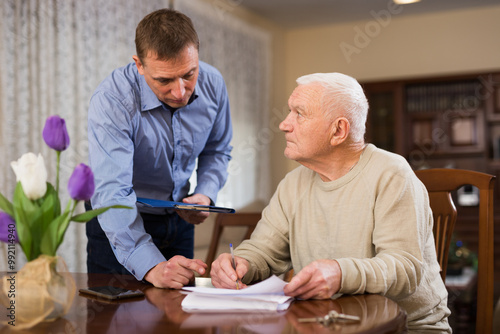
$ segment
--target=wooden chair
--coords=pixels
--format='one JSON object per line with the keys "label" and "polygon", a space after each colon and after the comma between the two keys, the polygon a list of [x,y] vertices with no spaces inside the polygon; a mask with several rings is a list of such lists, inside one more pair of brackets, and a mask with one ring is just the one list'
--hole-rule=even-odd
{"label": "wooden chair", "polygon": [[479,189],[478,246],[478,270],[477,295],[476,333],[492,333],[494,286],[494,264],[493,260],[494,250],[493,189],[496,176],[467,170],[451,169],[429,169],[416,171],[416,175],[424,184],[428,191],[434,218],[434,231],[438,260],[441,267],[441,277],[445,280],[450,243],[457,216],[457,212],[450,193],[465,185],[473,185]]}
{"label": "wooden chair", "polygon": [[257,213],[245,213],[223,214],[218,214],[216,218],[212,236],[206,260],[208,267],[204,277],[209,277],[212,263],[215,259],[219,242],[225,227],[228,226],[240,226],[247,227],[247,230],[242,240],[250,238],[251,234],[254,230],[257,224],[261,217],[261,213],[259,212]]}

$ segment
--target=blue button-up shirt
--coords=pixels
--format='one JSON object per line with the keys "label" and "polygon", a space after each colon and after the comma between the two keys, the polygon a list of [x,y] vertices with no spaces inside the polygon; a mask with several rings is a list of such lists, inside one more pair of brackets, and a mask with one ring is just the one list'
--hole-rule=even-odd
{"label": "blue button-up shirt", "polygon": [[115,204],[127,205],[134,209],[112,209],[99,216],[99,221],[110,242],[118,261],[138,279],[142,279],[149,270],[159,263],[166,260],[154,244],[150,235],[145,232],[143,222],[136,206],[136,197],[143,197],[179,201],[186,197],[190,188],[189,179],[194,170],[198,157],[196,193],[204,194],[214,202],[227,177],[227,166],[230,159],[232,131],[227,90],[222,76],[214,67],[200,61],[198,79],[191,102],[186,106],[174,111],[159,101],[133,63],[116,70],[99,85],[91,99],[88,118],[89,160],[95,179],[96,190],[91,200],[94,209]]}

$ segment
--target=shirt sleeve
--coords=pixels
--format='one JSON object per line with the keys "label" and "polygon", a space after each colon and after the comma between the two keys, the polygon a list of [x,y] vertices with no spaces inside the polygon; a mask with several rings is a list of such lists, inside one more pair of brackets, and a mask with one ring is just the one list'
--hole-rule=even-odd
{"label": "shirt sleeve", "polygon": [[96,190],[91,200],[92,207],[96,209],[101,207],[118,204],[132,207],[132,209],[112,209],[102,214],[98,218],[100,224],[107,236],[118,261],[139,280],[143,279],[148,270],[166,259],[154,244],[150,235],[145,232],[142,219],[136,207],[136,196],[132,186],[134,145],[133,140],[133,120],[126,107],[109,93],[98,92],[91,98],[88,117],[89,158],[91,168],[94,174]]}
{"label": "shirt sleeve", "polygon": [[235,250],[235,255],[245,258],[250,264],[249,270],[243,278],[243,283],[248,284],[264,280],[273,274],[280,275],[291,269],[290,249],[289,244],[289,228],[287,219],[288,205],[280,201],[280,195],[281,183],[267,207],[263,210],[261,219],[257,225],[250,239],[243,241]]}
{"label": "shirt sleeve", "polygon": [[195,192],[208,196],[215,204],[218,191],[222,188],[226,181],[228,173],[227,170],[229,162],[231,158],[230,154],[232,149],[230,143],[232,139],[232,129],[230,113],[230,109],[227,91],[224,81],[221,76],[217,96],[219,106],[217,116],[208,139],[204,148],[198,157],[197,184]]}

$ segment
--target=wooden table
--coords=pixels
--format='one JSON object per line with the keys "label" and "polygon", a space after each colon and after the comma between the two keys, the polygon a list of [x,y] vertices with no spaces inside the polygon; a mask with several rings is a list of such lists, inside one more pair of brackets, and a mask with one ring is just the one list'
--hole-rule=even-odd
{"label": "wooden table", "polygon": [[[379,295],[366,295],[344,296],[331,300],[295,301],[286,312],[278,313],[271,312],[230,314],[226,313],[215,314],[187,313],[182,310],[181,302],[185,295],[178,290],[158,289],[137,281],[131,276],[74,273],[77,289],[85,287],[109,285],[144,291],[145,297],[114,302],[108,302],[90,298],[78,293],[68,314],[54,322],[41,324],[29,330],[29,333],[87,333],[91,334],[134,333],[144,334],[155,333],[313,333],[401,333],[406,331],[406,313],[394,301]],[[323,316],[333,309],[346,314],[359,316],[362,320],[357,323],[349,323],[335,324],[328,327],[315,323],[298,323],[298,318]],[[5,325],[0,325],[0,333],[20,333]]]}

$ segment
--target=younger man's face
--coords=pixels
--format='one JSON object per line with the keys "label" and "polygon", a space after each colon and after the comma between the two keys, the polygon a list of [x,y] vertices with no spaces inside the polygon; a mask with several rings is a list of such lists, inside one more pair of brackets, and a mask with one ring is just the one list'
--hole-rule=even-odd
{"label": "younger man's face", "polygon": [[199,60],[198,51],[195,46],[191,45],[185,48],[175,59],[165,60],[158,60],[155,54],[149,52],[145,59],[141,62],[137,56],[132,56],[137,66],[139,74],[143,75],[147,83],[158,99],[173,108],[180,108],[186,106],[194,91],[199,73]]}

